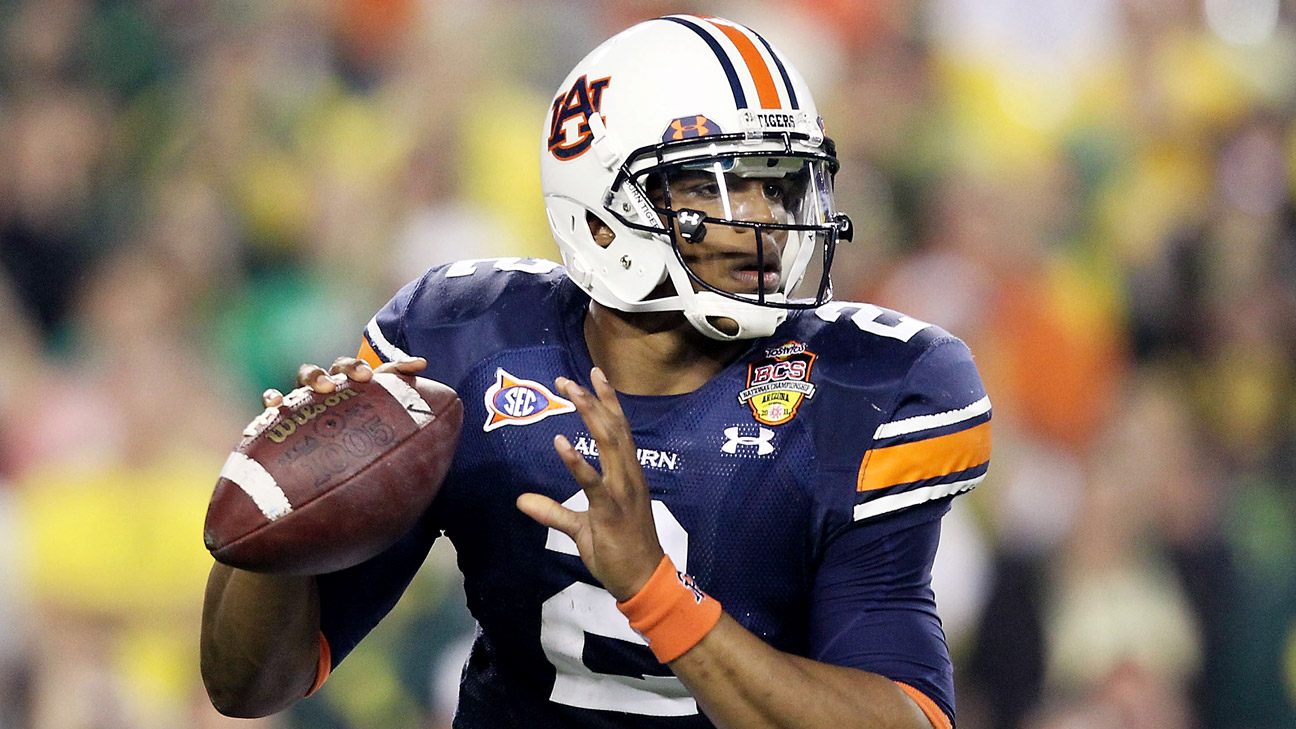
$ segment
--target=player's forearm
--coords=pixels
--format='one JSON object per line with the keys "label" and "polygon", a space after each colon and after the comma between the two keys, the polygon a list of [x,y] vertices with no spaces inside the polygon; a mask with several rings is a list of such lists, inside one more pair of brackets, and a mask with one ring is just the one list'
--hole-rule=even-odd
{"label": "player's forearm", "polygon": [[269,715],[281,710],[303,697],[313,684],[318,663],[319,600],[315,578],[262,575],[235,569],[218,563],[213,567],[205,594],[200,646],[202,676],[213,705],[223,714],[245,718]]}
{"label": "player's forearm", "polygon": [[706,716],[721,729],[817,727],[887,729],[932,729],[922,712],[894,682],[880,675],[817,662],[776,650],[742,627],[727,614],[697,645],[668,665],[692,693]]}

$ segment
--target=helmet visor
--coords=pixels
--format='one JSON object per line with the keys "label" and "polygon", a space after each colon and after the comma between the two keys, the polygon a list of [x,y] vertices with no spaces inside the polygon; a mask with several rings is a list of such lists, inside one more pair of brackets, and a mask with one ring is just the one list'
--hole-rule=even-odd
{"label": "helmet visor", "polygon": [[[697,290],[708,290],[731,298],[785,308],[807,308],[822,304],[832,296],[827,273],[837,238],[836,212],[833,204],[832,161],[821,157],[763,152],[735,153],[661,164],[640,171],[633,177],[668,228],[675,251]],[[805,273],[812,265],[821,274],[807,284]]]}

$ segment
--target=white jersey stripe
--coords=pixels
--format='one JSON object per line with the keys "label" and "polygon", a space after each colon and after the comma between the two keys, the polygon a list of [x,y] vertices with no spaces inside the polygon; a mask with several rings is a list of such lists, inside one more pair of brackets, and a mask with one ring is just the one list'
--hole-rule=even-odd
{"label": "white jersey stripe", "polygon": [[408,354],[388,341],[378,324],[375,315],[366,326],[365,331],[378,354],[388,361],[395,361],[409,356]]}
{"label": "white jersey stripe", "polygon": [[285,495],[271,474],[259,463],[238,452],[232,452],[222,468],[220,476],[238,485],[254,502],[267,519],[273,521],[291,512],[292,508]]}
{"label": "white jersey stripe", "polygon": [[990,398],[987,396],[961,409],[926,415],[916,416],[880,425],[874,433],[874,439],[884,439],[952,425],[980,416],[990,411],[991,407]]}
{"label": "white jersey stripe", "polygon": [[417,390],[395,374],[383,372],[374,374],[374,380],[390,393],[404,408],[416,424],[420,428],[435,419],[430,407]]}
{"label": "white jersey stripe", "polygon": [[917,505],[925,502],[968,491],[980,484],[985,478],[984,474],[972,479],[924,487],[882,497],[854,506],[854,520],[859,520]]}

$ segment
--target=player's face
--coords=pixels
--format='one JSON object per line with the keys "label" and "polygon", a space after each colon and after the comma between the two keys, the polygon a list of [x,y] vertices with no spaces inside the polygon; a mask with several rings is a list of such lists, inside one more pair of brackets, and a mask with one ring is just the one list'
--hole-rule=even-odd
{"label": "player's face", "polygon": [[781,285],[781,262],[788,235],[786,230],[727,225],[726,220],[754,223],[789,223],[791,218],[789,208],[796,193],[792,177],[747,177],[718,171],[680,169],[668,174],[669,202],[658,186],[648,192],[655,205],[667,204],[675,211],[686,210],[698,211],[706,215],[705,234],[699,242],[688,242],[682,235],[676,219],[676,234],[685,262],[698,277],[719,289],[738,294],[774,293]]}

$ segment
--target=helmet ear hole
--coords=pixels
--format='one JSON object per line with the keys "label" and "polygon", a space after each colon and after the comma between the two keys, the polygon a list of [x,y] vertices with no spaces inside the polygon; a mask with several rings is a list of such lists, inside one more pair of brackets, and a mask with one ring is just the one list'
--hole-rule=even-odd
{"label": "helmet ear hole", "polygon": [[591,235],[595,243],[600,247],[605,249],[609,247],[615,238],[615,234],[607,224],[591,211],[586,211],[586,221]]}

